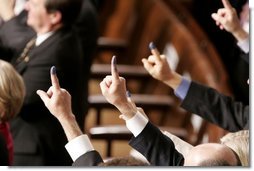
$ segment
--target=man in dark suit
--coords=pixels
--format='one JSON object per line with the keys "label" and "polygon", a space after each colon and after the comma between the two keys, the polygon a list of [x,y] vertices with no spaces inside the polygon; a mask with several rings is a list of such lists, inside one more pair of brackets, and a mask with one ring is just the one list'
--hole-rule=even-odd
{"label": "man in dark suit", "polygon": [[[0,27],[0,50],[1,58],[5,60],[10,61],[11,60],[10,56],[14,56],[15,54],[19,54],[24,48],[26,44],[30,39],[36,35],[35,31],[29,26],[28,26],[26,22],[27,18],[27,12],[28,11],[24,10],[16,16],[8,17],[9,19],[4,22],[3,26]],[[84,71],[86,74],[87,78],[89,78],[90,72],[90,67],[92,63],[95,51],[97,46],[98,30],[98,22],[97,13],[95,8],[89,0],[83,0],[81,10],[79,16],[74,25],[73,30],[75,32],[78,34],[78,38],[81,43],[82,54],[84,59]],[[11,5],[6,4],[2,4],[7,14],[13,13],[13,8],[11,8]],[[84,120],[85,116],[82,116],[81,118],[76,118],[81,128],[84,128]],[[85,103],[82,104],[84,111],[84,115],[88,112],[88,104],[86,99]],[[88,84],[85,84],[84,91],[85,97],[88,93]],[[5,3],[10,3],[10,1],[6,0]]]}
{"label": "man in dark suit", "polygon": [[[195,18],[207,34],[209,38],[214,45],[220,56],[227,72],[229,77],[229,80],[235,99],[242,102],[246,105],[249,105],[249,86],[246,82],[249,77],[249,64],[243,59],[239,57],[242,53],[242,52],[236,44],[235,37],[230,33],[225,31],[221,31],[216,25],[210,15],[215,12],[220,8],[223,8],[222,0],[209,0],[205,1],[201,0],[193,0],[193,14]],[[236,10],[239,17],[243,6],[248,0],[228,0]]]}
{"label": "man in dark suit", "polygon": [[[126,98],[126,89],[125,80],[119,76],[115,64],[115,58],[113,58],[112,72],[112,76],[108,76],[100,83],[101,89],[103,94],[109,102],[117,107],[122,114],[121,118],[125,120],[127,126],[133,134],[134,136],[130,143],[131,146],[143,154],[152,165],[161,166],[180,166],[184,165],[191,166],[211,166],[234,165],[238,165],[237,157],[229,147],[219,144],[209,144],[197,146],[191,149],[193,156],[189,155],[184,159],[182,154],[179,153],[175,148],[174,144],[171,139],[166,136],[157,128],[152,125],[145,116],[140,109],[137,108],[130,98]],[[52,67],[51,74],[52,87],[46,92],[38,89],[37,93],[50,111],[58,120],[61,124],[69,141],[66,147],[74,162],[74,166],[93,166],[97,165],[103,161],[100,155],[93,147],[87,135],[83,135],[76,122],[71,107],[71,98],[69,93],[65,89],[61,89],[58,79],[55,72],[55,67]]]}
{"label": "man in dark suit", "polygon": [[[59,70],[58,72],[63,86],[65,88],[73,94],[73,108],[76,112],[76,116],[83,129],[84,114],[87,93],[86,95],[85,84],[87,84],[88,78],[85,74],[84,62],[81,46],[76,34],[72,29],[73,24],[78,16],[82,1],[80,0],[47,1],[43,0],[31,0],[26,3],[26,8],[28,12],[27,24],[34,29],[37,37],[34,47],[28,51],[25,56],[20,58],[21,50],[14,51],[11,56],[7,56],[8,58],[22,76],[25,82],[27,95],[26,95],[24,104],[18,118],[13,121],[11,125],[14,141],[14,165],[52,165],[61,166],[71,164],[71,159],[64,149],[64,145],[67,141],[61,126],[49,112],[45,107],[36,94],[36,89],[41,89],[46,90],[50,85],[50,81],[48,78],[48,70],[53,65],[57,66]],[[23,43],[23,48],[26,46]]]}
{"label": "man in dark suit", "polygon": [[249,106],[245,105],[240,102],[236,102],[230,97],[225,96],[213,89],[188,80],[184,78],[180,75],[171,69],[166,59],[165,55],[160,55],[154,44],[151,44],[152,54],[148,59],[142,59],[145,69],[156,79],[161,81],[173,89],[177,97],[179,97],[182,101],[182,107],[189,111],[198,115],[211,122],[216,124],[221,127],[229,131],[235,132],[244,129],[249,129]]}

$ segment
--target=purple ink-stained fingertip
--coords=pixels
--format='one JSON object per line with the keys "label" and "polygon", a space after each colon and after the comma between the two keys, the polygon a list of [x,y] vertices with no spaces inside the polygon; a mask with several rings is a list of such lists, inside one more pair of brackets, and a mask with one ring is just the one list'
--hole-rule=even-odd
{"label": "purple ink-stained fingertip", "polygon": [[117,56],[113,56],[112,59],[112,64],[115,65],[117,64],[116,57]]}
{"label": "purple ink-stained fingertip", "polygon": [[56,73],[56,67],[54,66],[52,66],[50,72],[51,74],[55,75]]}
{"label": "purple ink-stained fingertip", "polygon": [[149,45],[150,50],[156,49],[156,47],[154,43],[155,42],[150,42]]}
{"label": "purple ink-stained fingertip", "polygon": [[115,71],[117,72],[117,63],[116,56],[113,56],[112,59],[111,63]]}

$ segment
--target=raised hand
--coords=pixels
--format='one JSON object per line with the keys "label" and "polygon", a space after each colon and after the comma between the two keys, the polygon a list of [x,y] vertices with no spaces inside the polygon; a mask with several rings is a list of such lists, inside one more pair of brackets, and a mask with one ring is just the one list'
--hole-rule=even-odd
{"label": "raised hand", "polygon": [[114,55],[111,62],[111,75],[105,77],[101,83],[100,82],[100,86],[102,93],[108,102],[113,105],[117,107],[119,111],[127,117],[127,119],[130,118],[135,115],[135,114],[137,110],[133,105],[128,99],[126,95],[126,86],[125,79],[121,77],[119,77],[119,74],[117,70],[116,62],[116,58]]}
{"label": "raised hand", "polygon": [[40,97],[44,103],[45,105],[49,110],[56,118],[60,120],[66,118],[73,115],[72,113],[71,104],[71,96],[65,89],[61,89],[56,73],[56,68],[53,66],[50,71],[50,73],[52,85],[48,90],[49,91],[45,92],[41,90],[37,90],[37,93]]}
{"label": "raised hand", "polygon": [[214,20],[221,30],[225,29],[227,31],[232,33],[241,28],[240,22],[238,17],[237,14],[236,10],[233,8],[228,0],[222,0],[222,1],[224,8],[222,8],[218,9],[217,13],[214,13],[211,15]]}
{"label": "raised hand", "polygon": [[160,54],[153,42],[152,41],[149,45],[152,55],[148,57],[148,59],[143,58],[142,60],[144,67],[149,73],[151,76],[167,84],[173,88],[175,88],[177,85],[178,87],[178,80],[175,79],[179,79],[179,75],[174,71],[172,71],[166,59],[165,55],[160,55]]}

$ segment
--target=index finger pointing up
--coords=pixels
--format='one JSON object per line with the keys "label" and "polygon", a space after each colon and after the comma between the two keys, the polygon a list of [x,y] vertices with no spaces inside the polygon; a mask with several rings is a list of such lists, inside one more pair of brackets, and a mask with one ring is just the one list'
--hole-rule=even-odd
{"label": "index finger pointing up", "polygon": [[51,78],[52,86],[57,89],[60,89],[60,85],[56,74],[56,67],[54,66],[52,66],[50,72]]}
{"label": "index finger pointing up", "polygon": [[117,68],[116,56],[113,56],[111,62],[111,74],[113,78],[113,79],[118,80],[119,78],[119,76]]}
{"label": "index finger pointing up", "polygon": [[149,47],[151,51],[151,53],[155,56],[157,60],[161,60],[160,54],[158,50],[153,42],[152,41],[149,45]]}
{"label": "index finger pointing up", "polygon": [[222,0],[223,6],[228,9],[233,8],[228,0]]}

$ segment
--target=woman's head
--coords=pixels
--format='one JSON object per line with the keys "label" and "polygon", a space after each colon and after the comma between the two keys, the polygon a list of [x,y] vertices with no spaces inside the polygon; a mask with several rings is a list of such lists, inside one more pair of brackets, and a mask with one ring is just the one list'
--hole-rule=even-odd
{"label": "woman's head", "polygon": [[25,94],[25,86],[22,78],[16,71],[11,64],[2,60],[0,60],[0,121],[2,122],[7,121],[15,117],[20,110],[24,100]]}

